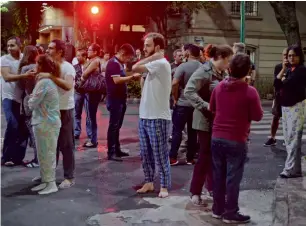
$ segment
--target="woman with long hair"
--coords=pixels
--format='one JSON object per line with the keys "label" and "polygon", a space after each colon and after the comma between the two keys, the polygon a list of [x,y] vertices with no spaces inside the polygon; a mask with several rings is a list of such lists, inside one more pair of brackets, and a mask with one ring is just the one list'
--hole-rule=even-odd
{"label": "woman with long hair", "polygon": [[211,113],[209,110],[209,103],[212,91],[225,77],[227,75],[225,72],[229,65],[230,60],[233,54],[232,48],[227,45],[210,45],[205,48],[205,54],[210,60],[204,63],[201,67],[196,70],[190,78],[185,88],[184,95],[190,102],[195,109],[193,115],[193,129],[197,130],[198,138],[200,144],[199,157],[197,162],[195,165],[190,188],[191,196],[191,200],[194,205],[206,205],[201,199],[202,188],[204,184],[204,182],[210,196],[212,196],[212,160],[210,148],[212,129],[212,122],[213,118]]}
{"label": "woman with long hair", "polygon": [[287,156],[284,169],[280,175],[283,178],[300,177],[302,176],[301,161],[301,151],[303,127],[305,121],[306,107],[306,69],[304,65],[304,55],[301,47],[297,45],[292,45],[287,50],[287,56],[283,61],[282,69],[275,79],[275,87],[281,90],[281,99],[282,113],[283,131],[287,153]]}
{"label": "woman with long hair", "polygon": [[[24,118],[27,129],[30,136],[30,146],[33,148],[34,152],[34,159],[30,161],[24,162],[24,166],[31,168],[38,167],[39,165],[37,155],[37,149],[36,147],[34,135],[31,123],[32,112],[29,108],[28,103],[30,96],[35,86],[35,78],[29,78],[21,81],[20,82],[21,85],[24,90],[24,97],[22,103],[22,111],[24,115],[25,118]],[[18,73],[23,74],[30,70],[33,70],[36,66],[36,59],[38,55],[37,47],[30,45],[24,48],[23,56],[19,65]]]}
{"label": "woman with long hair", "polygon": [[[29,107],[32,111],[32,124],[36,143],[38,152],[38,157],[40,165],[41,184],[33,188],[32,191],[39,191],[38,194],[47,194],[59,191],[55,182],[56,158],[56,154],[57,144],[61,123],[59,105],[59,96],[57,86],[50,78],[43,78],[37,82],[28,102]],[[36,73],[50,73],[56,77],[60,77],[60,66],[46,55],[40,55],[37,60]]]}
{"label": "woman with long hair", "polygon": [[[87,115],[89,115],[90,121],[91,131],[91,135],[90,140],[86,141],[83,147],[91,148],[95,148],[98,144],[97,139],[97,118],[96,116],[98,108],[102,95],[102,93],[94,92],[88,92],[90,93],[86,93],[86,98],[88,102]],[[93,73],[102,73],[101,70],[100,59],[99,57],[101,49],[99,45],[97,44],[93,44],[89,46],[88,51],[88,55],[89,61],[86,65],[81,77],[81,81],[84,83]]]}

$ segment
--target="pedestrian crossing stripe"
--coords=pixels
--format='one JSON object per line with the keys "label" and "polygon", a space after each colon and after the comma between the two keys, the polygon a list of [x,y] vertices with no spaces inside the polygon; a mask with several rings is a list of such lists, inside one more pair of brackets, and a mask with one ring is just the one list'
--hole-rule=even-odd
{"label": "pedestrian crossing stripe", "polygon": [[[251,127],[251,134],[262,135],[266,135],[269,137],[271,134],[271,125],[273,118],[273,116],[271,112],[265,111],[263,117],[263,119],[259,122],[252,122]],[[284,140],[282,122],[280,118],[279,126],[278,130],[276,134],[276,139],[280,140]],[[302,139],[305,140],[306,140],[306,121],[305,121]]]}

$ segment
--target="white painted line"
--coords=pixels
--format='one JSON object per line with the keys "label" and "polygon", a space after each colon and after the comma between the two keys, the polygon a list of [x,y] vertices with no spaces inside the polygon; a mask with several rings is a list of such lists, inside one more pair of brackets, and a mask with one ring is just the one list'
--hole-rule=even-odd
{"label": "white painted line", "polygon": [[[284,140],[284,136],[276,136],[275,138],[278,140]],[[306,140],[306,135],[303,135],[302,138],[302,140]]]}

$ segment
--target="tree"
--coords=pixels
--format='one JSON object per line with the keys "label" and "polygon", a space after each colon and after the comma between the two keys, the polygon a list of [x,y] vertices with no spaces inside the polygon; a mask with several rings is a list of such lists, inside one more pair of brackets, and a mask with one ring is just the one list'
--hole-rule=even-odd
{"label": "tree", "polygon": [[270,1],[270,4],[274,10],[276,18],[286,38],[288,46],[295,44],[297,44],[301,46],[301,41],[299,29],[299,25],[296,14],[296,2],[292,1],[273,1],[275,2]]}

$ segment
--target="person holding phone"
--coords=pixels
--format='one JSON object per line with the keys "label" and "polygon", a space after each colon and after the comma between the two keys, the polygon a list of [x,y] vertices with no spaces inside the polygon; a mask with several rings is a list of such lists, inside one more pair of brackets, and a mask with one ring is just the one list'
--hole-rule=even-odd
{"label": "person holding phone", "polygon": [[277,89],[281,89],[282,120],[287,156],[284,169],[280,175],[280,177],[285,178],[302,177],[301,158],[301,151],[303,127],[305,121],[306,105],[306,75],[306,69],[304,65],[304,55],[301,47],[297,45],[293,45],[288,48],[287,53],[287,58],[283,62],[282,69],[276,78],[274,84]]}

